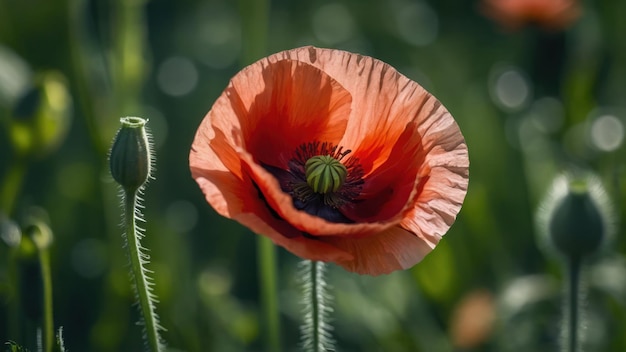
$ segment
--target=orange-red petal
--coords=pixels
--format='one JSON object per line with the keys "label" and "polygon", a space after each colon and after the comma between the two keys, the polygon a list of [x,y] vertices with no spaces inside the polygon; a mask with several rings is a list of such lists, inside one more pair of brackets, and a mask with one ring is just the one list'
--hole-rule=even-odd
{"label": "orange-red petal", "polygon": [[292,154],[303,141],[321,141],[338,143],[344,133],[350,113],[352,99],[350,93],[335,80],[321,70],[305,63],[282,58],[277,54],[249,66],[234,77],[225,92],[218,100],[228,100],[231,105],[231,111],[222,111],[216,114],[209,113],[209,119],[215,128],[223,130],[227,135],[229,132],[241,134],[241,142],[257,161],[284,168]]}
{"label": "orange-red petal", "polygon": [[336,262],[347,270],[362,274],[376,275],[385,274],[395,271],[409,268],[416,264],[420,261],[432,250],[431,246],[418,237],[408,231],[398,227],[392,227],[375,235],[364,238],[354,239],[336,237],[324,238],[324,241],[344,251],[352,254],[354,258],[347,260],[339,260]]}

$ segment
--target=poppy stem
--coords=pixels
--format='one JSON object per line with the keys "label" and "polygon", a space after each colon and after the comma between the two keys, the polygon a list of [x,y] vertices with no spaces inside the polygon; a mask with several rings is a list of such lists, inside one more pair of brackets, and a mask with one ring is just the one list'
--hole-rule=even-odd
{"label": "poppy stem", "polygon": [[276,248],[270,239],[258,235],[257,240],[257,257],[261,290],[261,297],[264,320],[265,332],[265,338],[266,350],[279,352],[281,351],[280,338],[280,325],[278,304],[277,279]]}
{"label": "poppy stem", "polygon": [[567,318],[564,321],[564,325],[566,342],[564,351],[569,352],[577,352],[579,349],[579,338],[578,334],[579,330],[579,300],[581,261],[579,257],[570,257],[568,264],[568,279],[566,309]]}
{"label": "poppy stem", "polygon": [[238,0],[239,11],[242,21],[242,35],[245,45],[242,46],[241,60],[243,65],[248,65],[261,58],[266,54],[267,41],[269,22],[270,0]]}
{"label": "poppy stem", "polygon": [[326,266],[324,262],[305,260],[300,263],[300,276],[303,286],[304,322],[301,328],[301,344],[304,351],[311,352],[322,352],[333,350],[333,346],[334,342],[330,333],[332,327],[329,323],[329,314],[332,310],[329,305],[331,298],[328,293],[325,277]]}
{"label": "poppy stem", "polygon": [[137,191],[132,191],[127,188],[124,192],[124,199],[125,213],[126,245],[131,266],[131,277],[136,297],[143,321],[144,337],[150,350],[154,352],[164,351],[164,347],[159,334],[160,327],[158,317],[155,310],[155,296],[152,290],[153,283],[148,276],[149,270],[144,266],[149,263],[149,255],[144,252],[145,248],[141,246],[140,239],[143,237],[142,230],[136,226],[136,220],[140,213],[137,207],[138,203]]}
{"label": "poppy stem", "polygon": [[53,350],[54,340],[54,331],[52,294],[52,282],[50,257],[48,248],[41,248],[38,253],[40,265],[43,293],[43,320],[42,329],[43,351],[50,352]]}

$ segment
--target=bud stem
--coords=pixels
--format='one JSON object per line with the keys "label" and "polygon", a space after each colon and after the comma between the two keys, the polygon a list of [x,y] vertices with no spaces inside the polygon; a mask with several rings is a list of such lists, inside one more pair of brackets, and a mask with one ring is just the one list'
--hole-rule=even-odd
{"label": "bud stem", "polygon": [[303,283],[304,322],[301,328],[301,342],[303,350],[309,352],[322,352],[333,350],[333,340],[330,333],[332,328],[329,322],[328,313],[333,310],[328,306],[330,298],[327,292],[327,286],[325,278],[325,263],[320,261],[303,260],[300,265],[300,269],[299,275]]}
{"label": "bud stem", "polygon": [[54,342],[54,329],[53,314],[52,291],[52,283],[50,259],[48,248],[39,248],[39,258],[43,291],[43,322],[42,326],[43,334],[43,351],[50,352],[53,350]]}
{"label": "bud stem", "polygon": [[136,226],[136,217],[140,215],[137,205],[137,192],[124,190],[124,194],[126,241],[126,246],[131,266],[131,277],[143,320],[144,335],[150,350],[156,352],[163,351],[164,347],[159,336],[159,330],[161,329],[155,309],[155,297],[151,288],[152,284],[149,280],[148,271],[144,266],[149,263],[149,256],[141,251],[145,247],[141,247],[140,240],[143,236],[140,229]]}
{"label": "bud stem", "polygon": [[579,340],[578,336],[579,328],[578,322],[579,314],[579,299],[581,263],[581,259],[578,257],[570,257],[568,261],[568,268],[569,280],[567,288],[567,299],[566,303],[567,307],[566,319],[564,321],[566,344],[565,352],[578,352]]}

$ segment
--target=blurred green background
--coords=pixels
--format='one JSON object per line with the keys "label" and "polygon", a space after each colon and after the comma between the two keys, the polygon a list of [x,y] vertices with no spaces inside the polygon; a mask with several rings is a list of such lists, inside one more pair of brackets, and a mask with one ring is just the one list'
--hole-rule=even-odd
{"label": "blurred green background", "polygon": [[[261,316],[254,233],[215,214],[190,176],[187,155],[198,124],[231,78],[254,53],[255,42],[248,35],[245,19],[264,9],[258,1],[183,0],[179,1],[0,0],[0,196],[3,218],[22,225],[33,216],[48,223],[55,236],[51,251],[55,325],[62,328],[69,351],[139,351],[142,344],[122,243],[118,191],[107,171],[107,152],[122,115],[148,118],[156,149],[157,169],[145,192],[146,246],[150,249],[162,324],[167,330],[163,335],[172,351],[263,351],[263,323]],[[340,351],[555,351],[560,335],[562,276],[558,260],[544,254],[537,245],[534,217],[539,201],[557,173],[572,167],[596,171],[604,183],[616,209],[616,221],[625,216],[626,184],[624,129],[626,122],[626,26],[626,1],[581,2],[582,16],[564,30],[546,30],[533,22],[516,29],[506,28],[484,15],[480,1],[370,0],[300,1],[272,0],[268,10],[267,54],[304,45],[338,48],[373,56],[387,62],[434,94],[456,118],[467,140],[471,162],[469,192],[457,222],[432,254],[412,269],[380,277],[357,276],[330,265],[328,277],[335,296],[334,333]],[[626,241],[620,229],[605,255],[595,259],[586,269],[585,343],[590,351],[626,351]],[[5,225],[0,248],[0,343],[12,339],[35,351],[35,326],[19,313],[16,286],[10,281],[13,262]],[[297,350],[301,311],[296,275],[297,258],[280,248],[278,262],[280,315],[284,351]]]}

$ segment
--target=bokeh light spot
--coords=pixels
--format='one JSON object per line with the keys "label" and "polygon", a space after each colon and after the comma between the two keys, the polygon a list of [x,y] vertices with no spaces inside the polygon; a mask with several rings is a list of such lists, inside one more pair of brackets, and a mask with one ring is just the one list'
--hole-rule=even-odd
{"label": "bokeh light spot", "polygon": [[5,106],[10,106],[28,87],[32,78],[32,73],[28,64],[20,57],[9,48],[2,45],[0,45],[0,105]]}
{"label": "bokeh light spot", "polygon": [[238,58],[241,51],[241,25],[237,16],[230,12],[218,9],[211,9],[210,14],[202,18],[201,22],[198,26],[197,32],[199,44],[194,47],[195,54],[201,62],[214,69],[223,69],[235,63]]}
{"label": "bokeh light spot", "polygon": [[355,23],[348,9],[343,4],[329,4],[319,8],[313,15],[312,22],[313,31],[317,39],[326,44],[333,45],[347,41],[353,37],[355,33]]}
{"label": "bokeh light spot", "polygon": [[424,3],[419,2],[417,3],[409,3],[399,8],[397,15],[397,27],[400,37],[407,42],[416,46],[425,46],[435,41],[438,34],[438,19],[437,15],[431,7]]}
{"label": "bokeh light spot", "polygon": [[497,68],[492,73],[492,77],[490,90],[492,98],[497,105],[507,111],[517,111],[526,105],[530,97],[530,91],[531,89],[528,81],[524,74],[517,69],[509,67],[505,69]]}
{"label": "bokeh light spot", "polygon": [[189,94],[197,86],[198,78],[198,72],[194,64],[189,59],[182,57],[170,57],[160,64],[157,73],[157,83],[159,87],[165,94],[177,97]]}
{"label": "bokeh light spot", "polygon": [[624,127],[622,121],[613,115],[602,115],[594,120],[592,123],[590,133],[591,141],[593,146],[602,151],[608,152],[613,151],[619,148],[623,142],[624,138]]}
{"label": "bokeh light spot", "polygon": [[228,272],[222,269],[218,268],[207,268],[199,275],[198,280],[198,285],[202,293],[208,296],[219,296],[227,294],[230,290],[232,285],[232,279]]}
{"label": "bokeh light spot", "polygon": [[10,247],[17,247],[20,243],[22,235],[21,230],[17,224],[13,221],[9,219],[3,214],[0,213],[0,237],[4,242],[4,243]]}

